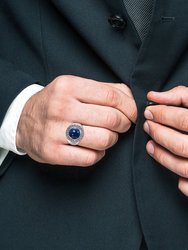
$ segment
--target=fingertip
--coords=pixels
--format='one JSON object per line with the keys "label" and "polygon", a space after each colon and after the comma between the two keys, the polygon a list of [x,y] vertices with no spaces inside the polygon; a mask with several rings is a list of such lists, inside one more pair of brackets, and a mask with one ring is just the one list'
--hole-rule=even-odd
{"label": "fingertip", "polygon": [[188,197],[188,180],[183,178],[179,178],[178,187],[181,192]]}
{"label": "fingertip", "polygon": [[154,96],[156,92],[154,91],[150,91],[147,93],[147,97],[149,100],[151,96],[152,98],[153,94]]}
{"label": "fingertip", "polygon": [[150,129],[148,121],[145,121],[145,122],[143,126],[144,130],[148,135],[150,131]]}
{"label": "fingertip", "polygon": [[146,149],[149,155],[153,156],[155,152],[155,146],[153,141],[151,140],[147,143],[146,148]]}
{"label": "fingertip", "polygon": [[162,92],[153,91],[149,91],[147,94],[147,99],[149,100],[149,104],[151,102],[150,106],[151,105],[153,105],[157,104],[156,101],[157,101],[159,96],[161,93]]}
{"label": "fingertip", "polygon": [[153,120],[153,115],[151,111],[150,111],[147,107],[144,112],[144,115],[147,120]]}

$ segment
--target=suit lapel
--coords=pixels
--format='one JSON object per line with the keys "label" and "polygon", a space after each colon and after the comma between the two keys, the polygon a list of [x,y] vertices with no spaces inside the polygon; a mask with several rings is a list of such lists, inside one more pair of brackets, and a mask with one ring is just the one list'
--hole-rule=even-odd
{"label": "suit lapel", "polygon": [[128,82],[135,63],[140,43],[139,39],[135,36],[134,31],[131,25],[127,24],[125,30],[119,31],[114,31],[108,22],[109,15],[119,14],[123,19],[127,20],[125,9],[121,0],[113,1],[103,1],[83,0],[79,1],[79,5],[76,0],[69,1],[57,0],[52,0],[58,9],[71,25],[75,30],[83,39],[87,44],[107,65],[121,80],[121,81]]}

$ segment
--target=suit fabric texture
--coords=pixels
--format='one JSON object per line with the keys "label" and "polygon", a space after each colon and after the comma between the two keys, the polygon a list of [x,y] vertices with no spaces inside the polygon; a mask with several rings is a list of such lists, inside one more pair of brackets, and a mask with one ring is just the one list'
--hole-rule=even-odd
{"label": "suit fabric texture", "polygon": [[[19,156],[9,153],[1,168],[0,189],[0,249],[54,249],[77,250],[139,250],[144,238],[148,249],[155,250],[188,250],[188,199],[177,190],[178,176],[165,169],[147,155],[145,148],[148,138],[143,129],[144,118],[143,113],[147,104],[146,93],[151,90],[163,91],[178,85],[188,85],[188,2],[183,0],[155,0],[152,17],[147,35],[142,43],[131,20],[128,15],[122,0],[78,0],[0,0],[0,120],[1,124],[11,102],[20,91],[32,83],[38,83],[45,86],[58,75],[75,75],[100,81],[118,83],[126,83],[132,90],[138,109],[138,121],[128,132],[120,136],[118,143],[108,151],[104,159],[94,166],[87,168],[55,166],[37,163],[27,156]],[[109,16],[118,14],[127,22],[124,30],[114,30],[108,22]]]}

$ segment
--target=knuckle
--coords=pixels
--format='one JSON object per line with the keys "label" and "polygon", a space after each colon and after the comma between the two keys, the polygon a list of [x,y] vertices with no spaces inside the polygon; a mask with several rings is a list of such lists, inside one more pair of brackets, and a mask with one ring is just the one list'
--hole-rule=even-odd
{"label": "knuckle", "polygon": [[72,99],[67,95],[66,97],[65,91],[62,98],[58,98],[56,95],[55,99],[53,95],[53,97],[49,99],[46,109],[46,118],[47,116],[50,120],[51,119],[55,118],[57,120],[61,120],[66,118],[70,112],[70,110],[73,110],[72,107],[73,109],[72,104],[73,106]]}
{"label": "knuckle", "polygon": [[62,85],[62,82],[63,76],[59,75],[61,76],[58,76],[54,79],[53,84],[55,86],[53,86],[55,90],[59,90],[60,85]]}
{"label": "knuckle", "polygon": [[[74,84],[73,76],[69,75],[59,75],[61,76],[57,76],[54,81],[54,91],[57,93],[64,93],[69,90],[72,85],[73,84]],[[70,83],[71,81],[71,85]]]}
{"label": "knuckle", "polygon": [[184,91],[187,87],[183,85],[179,85],[176,87],[174,88],[177,89],[179,91]]}
{"label": "knuckle", "polygon": [[148,126],[151,128],[149,129],[151,137],[156,141],[158,141],[158,137],[159,138],[157,129],[153,129],[152,126]]}
{"label": "knuckle", "polygon": [[123,83],[116,83],[115,86],[116,87],[122,91],[131,93],[131,92],[127,85]]}
{"label": "knuckle", "polygon": [[111,141],[109,136],[107,135],[103,135],[100,141],[100,149],[106,149],[111,145]]}
{"label": "knuckle", "polygon": [[130,115],[131,118],[132,116],[132,121],[135,123],[137,119],[138,114],[137,113],[137,109],[135,105],[135,108],[131,110]]}
{"label": "knuckle", "polygon": [[182,116],[178,121],[179,125],[178,123],[178,127],[179,127],[183,130],[187,131],[188,129],[188,116]]}
{"label": "knuckle", "polygon": [[161,122],[165,122],[165,111],[164,107],[160,109],[159,109],[157,113],[157,120],[159,120]]}
{"label": "knuckle", "polygon": [[179,154],[183,156],[188,156],[188,150],[187,143],[184,141],[179,142],[181,143],[176,143],[176,144],[174,143],[172,147],[172,151],[177,154]]}
{"label": "knuckle", "polygon": [[159,151],[155,150],[155,154],[154,152],[155,156],[155,159],[156,157],[157,161],[159,161],[161,165],[165,166],[166,164],[166,158],[164,153],[161,152],[163,151]]}
{"label": "knuckle", "polygon": [[159,122],[161,123],[165,122],[166,118],[166,114],[167,110],[166,111],[166,106],[162,105],[158,106],[160,107],[155,106],[157,107],[149,107],[148,109],[153,115],[153,121]]}
{"label": "knuckle", "polygon": [[114,137],[110,131],[105,133],[104,133],[102,137],[101,136],[100,145],[100,149],[106,149],[112,146],[113,145],[115,140]]}
{"label": "knuckle", "polygon": [[118,94],[116,90],[112,88],[109,88],[106,95],[106,103],[110,105],[111,106],[116,107],[118,105],[119,99]]}
{"label": "knuckle", "polygon": [[115,129],[119,127],[121,122],[119,117],[117,113],[118,112],[108,112],[106,113],[105,124],[104,124],[107,128],[111,129]]}
{"label": "knuckle", "polygon": [[62,81],[60,80],[64,77],[61,75],[57,76],[54,80],[54,83],[58,83],[60,81]]}
{"label": "knuckle", "polygon": [[123,129],[120,131],[121,133],[126,132],[129,130],[132,124],[131,121],[129,121],[129,120],[125,122],[124,125]]}
{"label": "knuckle", "polygon": [[180,176],[187,178],[188,178],[188,165],[187,164],[181,167],[179,172]]}
{"label": "knuckle", "polygon": [[90,152],[86,154],[85,159],[84,159],[82,164],[84,167],[88,167],[93,165],[98,161],[99,157],[97,153],[98,152]]}

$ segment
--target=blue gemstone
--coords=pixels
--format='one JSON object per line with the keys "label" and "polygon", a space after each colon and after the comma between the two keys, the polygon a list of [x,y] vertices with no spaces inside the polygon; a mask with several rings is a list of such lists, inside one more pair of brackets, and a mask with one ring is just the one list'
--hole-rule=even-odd
{"label": "blue gemstone", "polygon": [[81,133],[80,134],[80,130],[77,128],[71,128],[69,132],[69,136],[73,139],[74,139],[74,140],[79,138]]}

